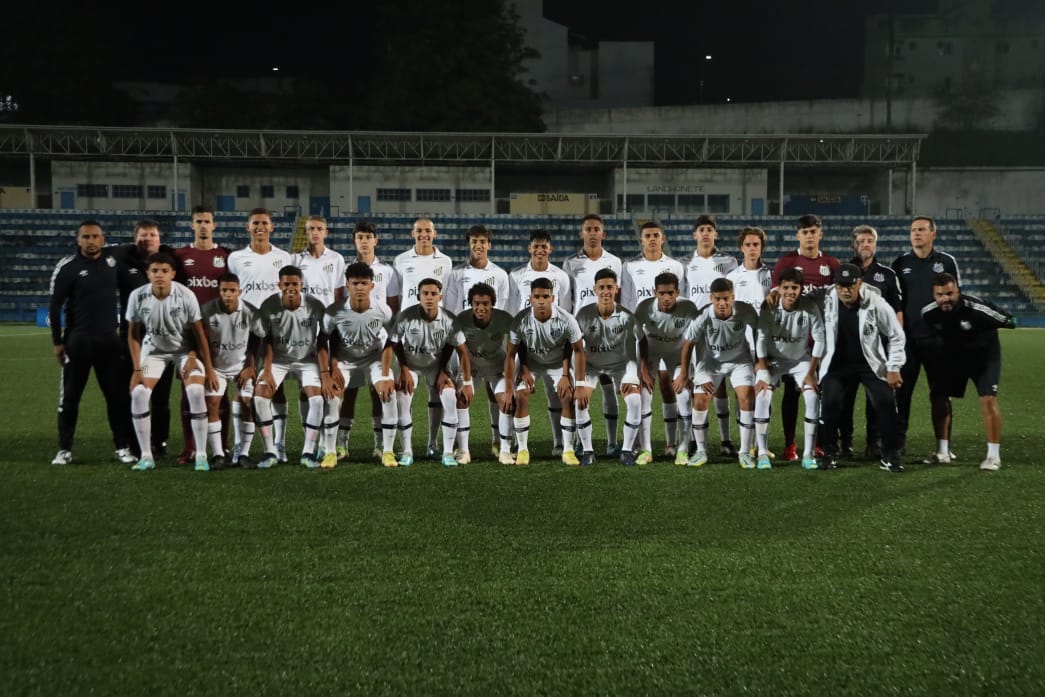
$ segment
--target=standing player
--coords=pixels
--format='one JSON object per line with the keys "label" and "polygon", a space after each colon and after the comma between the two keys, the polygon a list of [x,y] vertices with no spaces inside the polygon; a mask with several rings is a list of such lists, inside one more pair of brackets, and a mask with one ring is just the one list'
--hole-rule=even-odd
{"label": "standing player", "polygon": [[325,246],[326,239],[329,233],[326,220],[322,216],[312,215],[306,220],[307,248],[296,255],[293,262],[303,272],[304,290],[305,294],[315,297],[328,307],[345,297],[345,258],[339,253]]}
{"label": "standing player", "polygon": [[488,254],[492,244],[492,235],[484,225],[473,225],[469,230],[467,236],[470,254],[469,260],[453,268],[447,281],[444,305],[448,310],[456,315],[469,308],[469,291],[476,283],[483,283],[493,288],[498,302],[497,308],[502,310],[507,307],[509,300],[509,287],[508,274],[499,266],[489,260]]}
{"label": "standing player", "polygon": [[[619,280],[622,275],[622,263],[620,258],[604,250],[603,245],[606,233],[602,218],[594,214],[588,214],[583,218],[579,235],[582,241],[582,248],[575,254],[567,258],[562,267],[571,280],[573,297],[572,308],[575,315],[585,306],[596,302],[594,291],[596,273],[604,269],[611,269]],[[602,388],[603,408],[607,438],[607,454],[613,457],[619,456],[621,451],[617,434],[618,408],[617,394],[610,379],[600,378]]]}
{"label": "standing player", "polygon": [[449,362],[453,352],[457,352],[462,377],[461,396],[466,407],[470,403],[474,394],[469,355],[463,335],[454,328],[454,316],[441,307],[442,285],[436,278],[421,279],[418,288],[410,292],[420,298],[420,302],[408,307],[398,315],[393,325],[389,342],[383,351],[381,365],[382,375],[388,374],[391,369],[393,356],[398,360],[400,374],[396,384],[396,393],[399,427],[404,450],[397,464],[410,467],[414,462],[412,444],[412,402],[415,389],[423,376],[431,399],[440,399],[443,414],[442,429],[443,436],[442,465],[453,468],[459,464],[453,454],[458,425],[456,421],[447,421],[448,415],[457,415],[457,396]]}
{"label": "standing player", "polygon": [[[598,302],[584,306],[577,314],[577,322],[584,340],[588,375],[608,378],[615,391],[622,395],[626,406],[623,447],[620,457],[621,465],[638,465],[634,449],[641,425],[641,402],[636,348],[639,330],[634,315],[616,302],[619,290],[615,273],[608,268],[596,272],[594,292]],[[644,451],[641,464],[646,464],[652,459],[649,451]]]}
{"label": "standing player", "polygon": [[740,451],[737,456],[741,466],[746,469],[755,468],[755,463],[749,451],[753,437],[754,374],[751,348],[747,338],[749,331],[757,328],[758,317],[754,309],[745,303],[735,301],[731,282],[723,277],[712,281],[709,289],[711,302],[685,330],[679,377],[674,381],[676,392],[681,393],[689,383],[691,362],[694,348],[699,349],[700,357],[693,372],[693,433],[697,448],[687,464],[698,467],[708,462],[706,447],[707,411],[713,393],[727,376],[735,390],[739,407]]}
{"label": "standing player", "polygon": [[736,300],[747,303],[756,309],[760,308],[765,297],[772,287],[772,270],[761,262],[767,236],[761,227],[745,226],[738,235],[738,244],[742,257],[741,264],[725,275],[733,283]]}
{"label": "standing player", "polygon": [[169,365],[176,365],[185,387],[190,406],[195,449],[195,470],[209,471],[209,463],[206,455],[207,425],[206,387],[217,389],[217,378],[211,362],[209,346],[203,327],[199,304],[194,295],[184,286],[175,281],[175,259],[167,253],[155,253],[149,260],[147,270],[149,284],[132,292],[127,303],[128,340],[132,369],[130,384],[132,420],[142,456],[133,469],[143,471],[155,468],[152,446],[149,406],[153,389]]}
{"label": "standing player", "polygon": [[[488,400],[493,450],[501,464],[515,464],[510,452],[511,418],[504,410],[505,382],[503,372],[505,353],[505,341],[513,317],[505,311],[496,308],[496,303],[500,299],[493,287],[484,283],[477,283],[469,288],[467,303],[470,308],[457,315],[453,331],[463,334],[470,359],[473,381],[484,383]],[[471,460],[469,449],[470,415],[467,404],[459,397],[457,406],[458,424],[458,463],[467,465]]]}
{"label": "standing player", "polygon": [[[246,228],[250,236],[249,246],[230,253],[227,262],[228,270],[239,277],[242,291],[241,300],[258,309],[266,298],[279,293],[279,270],[292,264],[293,255],[272,245],[270,240],[273,229],[271,215],[265,208],[256,208],[249,212]],[[285,397],[280,389],[272,406],[274,414],[275,447],[280,462],[286,462],[285,437],[287,408]],[[233,456],[236,460],[240,454],[234,448]]]}
{"label": "standing player", "polygon": [[910,228],[911,251],[901,254],[892,264],[901,288],[903,302],[902,323],[906,339],[905,348],[906,361],[902,370],[902,385],[895,398],[899,416],[898,425],[901,451],[906,451],[906,438],[913,394],[921,368],[924,367],[928,383],[932,422],[937,444],[936,453],[927,458],[926,463],[948,463],[955,456],[950,452],[951,404],[944,385],[938,384],[936,366],[944,362],[947,350],[940,336],[931,331],[922,318],[921,309],[934,301],[932,281],[941,273],[948,273],[954,276],[960,287],[960,276],[955,257],[934,248],[936,229],[934,220],[926,215],[913,218]]}
{"label": "standing player", "polygon": [[[710,302],[710,285],[714,280],[725,277],[738,266],[735,258],[717,249],[717,221],[712,215],[700,215],[694,225],[693,235],[696,245],[694,252],[681,260],[685,270],[685,276],[683,280],[683,296],[692,301],[698,308],[702,308]],[[714,397],[720,435],[722,455],[737,456],[737,450],[730,438],[730,424],[729,401],[724,381],[717,387]],[[669,445],[671,440],[669,432]]]}
{"label": "standing player", "polygon": [[[219,298],[219,277],[227,273],[227,260],[230,250],[216,244],[214,238],[215,222],[213,209],[204,205],[197,205],[192,209],[190,219],[194,237],[193,242],[172,252],[177,261],[176,280],[191,290],[202,308],[205,304]],[[194,461],[189,403],[183,388],[180,411],[183,439],[183,449],[177,460],[179,464],[188,464]],[[221,433],[223,452],[227,444],[226,435],[229,423],[229,403],[223,392],[219,402],[222,427]],[[239,416],[240,401],[236,400],[232,409],[233,416]]]}
{"label": "standing player", "polygon": [[[515,463],[519,465],[529,465],[528,432],[530,423],[528,406],[537,378],[545,378],[554,381],[556,391],[563,405],[561,425],[564,438],[562,460],[567,465],[593,464],[594,458],[591,445],[591,423],[588,411],[591,391],[586,382],[586,360],[580,328],[573,316],[554,304],[553,285],[549,278],[535,278],[530,285],[529,307],[515,316],[510,329],[504,368],[506,383],[503,410],[510,410],[514,404],[514,425],[519,447]],[[582,446],[583,460],[578,458],[574,450],[574,432],[579,435]],[[517,352],[522,370],[518,386],[515,382]],[[571,372],[571,353],[574,367]]]}
{"label": "standing player", "polygon": [[[967,381],[972,380],[978,392],[987,443],[987,455],[980,465],[980,470],[995,471],[1001,467],[1000,454],[1001,415],[996,396],[1001,373],[1001,348],[996,329],[1016,327],[1013,318],[1001,309],[976,297],[959,292],[956,276],[944,272],[933,280],[934,302],[923,309],[922,317],[927,326],[942,337],[949,359],[942,367],[942,380],[947,384],[949,397],[962,398]],[[938,457],[947,453],[937,452]]]}
{"label": "standing player", "polygon": [[[634,312],[641,336],[639,343],[640,364],[642,429],[641,433],[642,449],[638,457],[640,465],[652,460],[651,426],[654,383],[659,382],[662,394],[668,389],[673,404],[677,401],[677,412],[664,410],[665,423],[677,413],[682,422],[678,449],[672,444],[665,447],[665,454],[673,454],[677,465],[687,465],[691,428],[691,392],[687,384],[676,397],[673,381],[679,374],[685,329],[700,312],[690,300],[680,297],[679,278],[671,272],[658,275],[655,279],[655,297],[642,301]],[[653,377],[654,370],[659,375],[656,382]]]}
{"label": "standing player", "polygon": [[681,279],[685,273],[681,263],[663,252],[665,237],[662,229],[656,221],[647,221],[641,225],[639,239],[642,252],[623,263],[621,282],[621,306],[633,313],[641,302],[656,295],[656,286],[655,279],[663,273],[671,273]]}
{"label": "standing player", "polygon": [[[773,271],[773,285],[778,285],[782,271],[787,268],[797,268],[803,272],[803,292],[808,293],[813,289],[831,286],[836,271],[841,263],[835,257],[823,253],[819,248],[823,237],[822,222],[818,216],[810,214],[798,218],[796,235],[799,245],[796,251],[784,255],[777,261]],[[784,382],[784,392],[781,402],[781,417],[785,440],[784,458],[789,461],[795,461],[799,459],[795,442],[795,434],[798,411],[799,389],[789,377]]]}
{"label": "standing player", "polygon": [[826,341],[825,352],[820,368],[819,379],[822,392],[821,421],[823,432],[824,459],[820,468],[831,469],[837,466],[838,449],[838,425],[842,411],[841,403],[853,383],[861,383],[872,399],[878,418],[884,453],[879,467],[883,470],[898,473],[904,472],[899,447],[895,393],[902,383],[901,368],[905,361],[903,332],[894,312],[876,291],[863,287],[860,267],[848,263],[840,266],[835,277],[835,286],[824,295],[823,305]]}
{"label": "standing player", "polygon": [[[207,435],[215,457],[211,461],[211,469],[219,469],[226,465],[238,465],[245,468],[252,468],[253,464],[247,456],[255,433],[252,405],[255,373],[254,357],[257,353],[258,337],[252,332],[256,319],[256,310],[240,299],[241,291],[238,277],[227,272],[217,278],[219,296],[201,305],[203,327],[209,343],[210,353],[217,379],[217,386],[208,387],[205,394],[208,414]],[[240,444],[241,455],[233,462],[226,456],[219,408],[225,399],[227,388],[231,384],[234,394],[234,404],[240,404],[234,424],[237,431],[235,442]]]}
{"label": "standing player", "polygon": [[[878,235],[876,229],[868,225],[860,225],[853,229],[852,246],[854,257],[849,262],[861,268],[863,282],[878,289],[885,300],[897,313],[899,319],[902,315],[902,299],[899,285],[895,272],[890,268],[878,262],[876,258],[876,251]],[[854,431],[853,412],[858,389],[855,385],[852,394],[846,396],[840,426],[840,454],[845,457],[852,457],[855,453],[853,449],[853,435]],[[881,456],[880,436],[877,430],[877,419],[870,397],[865,394],[865,409],[866,437],[865,456],[878,460]]]}
{"label": "standing player", "polygon": [[[642,302],[656,296],[656,280],[661,274],[670,273],[677,279],[685,278],[682,263],[662,253],[665,237],[658,222],[648,221],[640,228],[641,253],[623,264],[621,287],[621,304],[633,313]],[[671,376],[666,370],[657,370],[656,364],[651,368],[657,371],[662,399],[662,413],[667,431],[667,442],[664,453],[673,455],[675,451],[676,433],[680,409],[671,385]],[[642,411],[644,421],[642,435],[643,450],[637,455],[640,460],[652,457],[650,446],[650,420],[644,416],[652,407],[652,393],[649,393],[649,404],[643,404]],[[690,414],[688,404],[681,408],[686,415]],[[688,431],[683,440],[688,441]],[[641,398],[646,400],[646,393]]]}
{"label": "standing player", "polygon": [[323,330],[325,308],[318,299],[303,294],[304,283],[301,270],[289,264],[279,270],[279,294],[269,296],[258,309],[255,333],[264,339],[262,366],[255,388],[254,403],[258,426],[264,442],[265,454],[257,467],[268,469],[280,461],[273,434],[273,397],[288,375],[295,375],[310,403],[304,424],[304,444],[299,464],[311,468],[319,467],[316,450],[324,413],[324,400],[333,394],[327,336]]}
{"label": "standing player", "polygon": [[[448,279],[452,270],[453,262],[448,256],[440,252],[433,244],[437,234],[434,224],[430,219],[420,218],[414,222],[411,234],[416,243],[413,248],[398,255],[393,264],[405,295],[402,299],[400,307],[404,310],[418,303],[418,290],[420,281],[429,278],[437,280],[442,288]],[[436,458],[439,452],[437,448],[439,425],[444,417],[443,410],[439,400],[430,394],[428,405],[429,427],[429,441],[426,453],[426,458]]]}
{"label": "standing player", "polygon": [[387,468],[397,465],[393,452],[397,415],[393,373],[381,373],[381,355],[388,339],[388,328],[391,322],[391,312],[385,305],[372,303],[373,268],[362,262],[355,262],[346,269],[348,298],[337,301],[327,309],[324,319],[324,330],[330,341],[330,366],[334,395],[326,402],[326,418],[324,422],[324,455],[320,467],[329,468],[335,467],[339,458],[337,443],[344,443],[346,451],[352,423],[351,418],[345,426],[341,415],[341,401],[346,390],[351,389],[354,395],[363,384],[372,385],[381,409],[382,450],[381,461]]}
{"label": "standing player", "polygon": [[[756,370],[754,419],[758,454],[757,469],[768,469],[772,467],[767,438],[773,390],[787,374],[801,387],[805,403],[805,418],[802,468],[817,469],[814,453],[816,426],[819,418],[818,375],[819,364],[825,349],[825,332],[822,315],[816,300],[809,296],[802,296],[803,275],[799,269],[791,268],[782,271],[778,288],[779,304],[775,307],[768,304],[761,305],[756,343]],[[809,343],[811,336],[813,341],[812,348]]]}
{"label": "standing player", "polygon": [[[372,305],[388,307],[393,317],[398,314],[401,294],[398,276],[393,268],[376,257],[375,249],[378,244],[377,228],[374,223],[367,221],[358,221],[355,226],[353,234],[353,241],[356,251],[356,261],[367,264],[373,271],[373,288],[370,295]],[[348,435],[354,421],[355,407],[358,389],[345,387],[337,446],[339,460],[347,455]],[[378,397],[371,386],[371,410],[374,445],[373,456],[383,457],[382,406]]]}
{"label": "standing player", "polygon": [[117,335],[117,262],[106,252],[104,232],[98,221],[86,220],[80,224],[76,234],[77,253],[59,260],[51,277],[48,320],[57,361],[62,370],[60,395],[57,418],[59,450],[51,463],[55,465],[69,465],[72,460],[72,448],[78,417],[80,401],[92,368],[104,396],[108,421],[116,450],[115,457],[126,465],[136,461],[130,449],[131,427],[122,357],[125,353]]}
{"label": "standing player", "polygon": [[[552,285],[553,304],[568,312],[572,309],[572,294],[569,276],[561,269],[549,262],[553,247],[550,233],[542,229],[536,229],[531,232],[528,248],[530,255],[530,261],[512,270],[510,274],[510,297],[508,312],[514,316],[529,307],[531,294],[530,290],[532,282],[538,278],[547,278]],[[558,393],[550,379],[545,379],[547,395],[547,410],[553,438],[552,456],[561,456],[563,449],[563,437],[561,427],[562,406]]]}

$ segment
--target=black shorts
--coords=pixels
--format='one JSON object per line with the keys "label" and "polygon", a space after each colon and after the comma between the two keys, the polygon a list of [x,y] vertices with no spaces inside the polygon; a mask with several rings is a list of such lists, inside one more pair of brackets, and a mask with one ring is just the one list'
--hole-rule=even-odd
{"label": "black shorts", "polygon": [[1001,356],[1000,343],[982,350],[976,355],[959,355],[950,360],[945,372],[944,380],[948,396],[955,398],[964,398],[966,386],[970,380],[976,385],[978,397],[997,396],[1000,381],[1001,367]]}

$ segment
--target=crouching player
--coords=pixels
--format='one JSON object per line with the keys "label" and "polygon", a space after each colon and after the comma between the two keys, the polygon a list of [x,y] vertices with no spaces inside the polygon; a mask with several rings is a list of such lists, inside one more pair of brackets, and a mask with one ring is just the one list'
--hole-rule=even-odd
{"label": "crouching player", "polygon": [[[591,465],[594,461],[591,440],[591,421],[588,408],[592,389],[587,386],[585,358],[582,335],[576,319],[554,304],[553,283],[549,278],[534,278],[530,286],[530,306],[514,317],[510,328],[504,367],[506,382],[502,411],[510,411],[515,404],[514,425],[519,448],[514,464],[527,465],[530,459],[528,450],[529,402],[537,378],[547,378],[555,382],[557,393],[562,402],[563,462],[568,465]],[[574,433],[580,436],[583,458],[579,460],[574,450]],[[517,351],[521,368],[518,385],[515,380]],[[573,377],[575,383],[571,381],[571,353],[573,361]]]}
{"label": "crouching player", "polygon": [[713,393],[727,376],[735,389],[739,406],[740,446],[738,459],[742,468],[751,469],[756,466],[750,451],[753,436],[754,373],[751,347],[747,338],[749,328],[753,337],[757,330],[758,314],[749,304],[735,301],[732,282],[724,278],[717,278],[710,284],[710,303],[686,329],[679,375],[674,382],[675,391],[680,394],[689,381],[691,361],[694,349],[699,350],[700,358],[693,371],[693,402],[692,429],[697,448],[695,454],[687,460],[689,465],[698,467],[708,462],[706,447],[707,412]]}
{"label": "crouching player", "polygon": [[[249,469],[254,465],[247,456],[255,433],[251,404],[253,396],[255,370],[254,359],[259,338],[252,331],[256,318],[256,310],[241,299],[241,288],[238,275],[226,272],[217,279],[219,296],[203,305],[201,311],[204,329],[209,342],[210,352],[218,382],[214,389],[208,388],[205,394],[208,414],[207,435],[215,457],[210,461],[211,469],[219,469],[227,465],[237,465]],[[230,461],[222,448],[222,424],[220,418],[220,407],[228,386],[232,384],[235,402],[240,404],[234,424],[236,431],[235,442],[239,444],[238,454]]]}
{"label": "crouching player", "polygon": [[422,377],[428,387],[430,400],[437,396],[443,408],[442,422],[443,444],[442,464],[446,467],[456,467],[458,463],[453,454],[458,425],[456,419],[458,398],[449,361],[456,350],[462,375],[461,398],[466,407],[474,395],[469,355],[463,335],[454,328],[455,315],[439,307],[442,297],[442,284],[434,278],[424,278],[418,284],[418,303],[401,312],[393,324],[390,340],[382,352],[381,375],[387,375],[391,372],[393,356],[399,361],[399,377],[396,383],[398,422],[403,448],[398,464],[405,467],[413,464],[412,433],[412,403],[416,387]]}
{"label": "crouching player", "polygon": [[[764,304],[760,312],[756,345],[756,371],[754,420],[758,452],[757,469],[770,469],[772,465],[767,440],[773,391],[780,383],[783,376],[789,375],[801,389],[805,404],[805,418],[802,465],[806,469],[817,469],[813,451],[819,414],[818,380],[817,376],[821,359],[825,349],[825,331],[823,319],[818,303],[811,296],[803,296],[803,271],[797,268],[788,268],[781,271],[777,293],[780,302],[775,307],[768,303]],[[814,345],[809,346],[810,334]]]}
{"label": "crouching player", "polygon": [[[612,269],[605,268],[595,272],[594,280],[595,304],[588,304],[577,313],[577,321],[583,337],[588,376],[611,379],[615,394],[620,393],[623,397],[626,409],[623,444],[619,463],[629,466],[637,464],[634,448],[640,429],[642,416],[637,354],[638,330],[635,316],[616,302],[618,290],[617,275]],[[639,454],[643,457],[638,464],[648,464],[653,458],[648,450]],[[594,388],[596,383],[592,382],[588,386]]]}
{"label": "crouching player", "polygon": [[[511,417],[504,409],[505,382],[503,372],[505,357],[505,342],[513,317],[503,310],[495,309],[497,298],[495,289],[487,283],[476,283],[469,288],[467,296],[469,308],[464,310],[456,317],[454,330],[463,334],[470,359],[473,380],[484,384],[487,393],[494,452],[501,464],[515,464],[510,451]],[[458,451],[457,460],[459,464],[468,464],[471,460],[469,449],[470,415],[467,403],[459,396],[457,405],[458,427],[457,433]]]}
{"label": "crouching player", "polygon": [[262,372],[256,383],[254,401],[257,423],[265,445],[265,454],[257,466],[266,470],[279,462],[273,435],[273,396],[288,375],[295,375],[308,401],[308,408],[304,425],[304,444],[299,464],[313,469],[319,465],[315,454],[324,413],[324,398],[332,395],[332,381],[329,368],[328,339],[322,329],[325,309],[320,300],[303,294],[303,275],[297,267],[288,265],[279,270],[279,292],[265,299],[258,311],[254,332],[265,340]]}
{"label": "crouching player", "polygon": [[[655,297],[645,299],[637,306],[635,314],[640,334],[639,349],[640,363],[642,424],[641,429],[642,450],[637,459],[640,465],[652,460],[651,430],[653,393],[659,381],[662,394],[669,392],[675,397],[673,381],[679,374],[685,330],[700,311],[691,300],[680,298],[679,279],[674,273],[666,272],[655,277]],[[691,392],[686,384],[677,397],[678,417],[683,421],[678,447],[674,454],[676,465],[687,465],[691,426]],[[666,428],[669,415],[665,413]]]}
{"label": "crouching player", "polygon": [[174,258],[163,251],[150,256],[147,271],[149,283],[131,292],[127,303],[128,341],[133,370],[130,383],[132,420],[141,451],[140,461],[131,468],[140,471],[154,469],[149,406],[152,391],[169,364],[175,363],[185,385],[185,391],[190,407],[190,417],[195,448],[195,469],[200,472],[210,470],[206,453],[207,431],[207,412],[205,396],[205,384],[212,389],[217,388],[217,379],[211,362],[209,348],[202,324],[199,302],[188,288],[174,281]]}
{"label": "crouching player", "polygon": [[[397,408],[392,370],[381,372],[381,356],[388,339],[388,328],[391,323],[391,310],[386,306],[372,304],[370,295],[374,285],[374,271],[367,263],[355,262],[347,267],[346,272],[348,298],[333,303],[326,311],[323,328],[330,341],[330,368],[332,380],[332,396],[327,400],[323,436],[324,455],[320,466],[324,468],[334,468],[338,461],[338,443],[342,441],[339,430],[342,399],[346,390],[356,390],[368,382],[373,386],[381,405],[382,464],[387,467],[398,466],[393,451],[397,422]],[[347,448],[351,419],[344,430],[344,442]]]}

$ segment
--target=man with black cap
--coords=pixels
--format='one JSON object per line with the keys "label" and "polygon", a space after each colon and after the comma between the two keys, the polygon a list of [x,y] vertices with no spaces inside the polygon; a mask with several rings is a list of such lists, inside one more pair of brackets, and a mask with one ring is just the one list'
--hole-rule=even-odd
{"label": "man with black cap", "polygon": [[824,320],[826,332],[826,348],[819,375],[822,393],[821,412],[821,440],[826,450],[820,468],[831,469],[837,465],[839,420],[846,394],[858,384],[863,384],[876,411],[882,442],[881,469],[893,472],[904,472],[900,457],[895,391],[902,385],[900,371],[905,361],[904,334],[895,312],[877,291],[863,285],[861,268],[848,263],[840,266],[836,273],[834,287],[824,295]]}

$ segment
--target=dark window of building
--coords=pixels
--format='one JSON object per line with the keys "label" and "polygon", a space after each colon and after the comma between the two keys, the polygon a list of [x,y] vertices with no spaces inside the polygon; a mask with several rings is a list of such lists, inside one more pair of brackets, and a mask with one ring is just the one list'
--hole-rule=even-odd
{"label": "dark window of building", "polygon": [[705,212],[705,196],[702,194],[678,194],[678,207],[680,212]]}
{"label": "dark window of building", "polygon": [[376,197],[377,201],[411,201],[411,189],[407,188],[378,188],[376,191]]}
{"label": "dark window of building", "polygon": [[443,202],[450,201],[450,189],[441,189],[419,188],[416,191],[416,201],[420,202],[424,201],[431,202]]}
{"label": "dark window of building", "polygon": [[457,201],[470,202],[488,202],[490,199],[490,189],[456,189]]}
{"label": "dark window of building", "polygon": [[261,197],[264,199],[269,199],[274,198],[274,185],[261,185],[260,189],[261,193]]}
{"label": "dark window of building", "polygon": [[112,198],[127,199],[139,199],[143,198],[143,188],[141,185],[115,184],[112,187]]}
{"label": "dark window of building", "polygon": [[150,199],[166,199],[166,185],[147,185],[147,197]]}
{"label": "dark window of building", "polygon": [[674,209],[675,205],[675,194],[648,194],[647,201],[649,208],[665,208]]}
{"label": "dark window of building", "polygon": [[[627,210],[645,210],[645,196],[642,194],[627,194]],[[624,200],[622,194],[617,194],[617,203],[618,209],[623,210],[624,208]]]}
{"label": "dark window of building", "polygon": [[236,198],[250,198],[250,185],[237,185],[236,190]]}
{"label": "dark window of building", "polygon": [[728,213],[730,209],[730,197],[728,194],[724,195],[720,194],[707,194],[707,212],[712,213]]}
{"label": "dark window of building", "polygon": [[1008,41],[998,41],[996,44],[996,53],[1000,55],[1004,55],[1009,53],[1009,45]]}
{"label": "dark window of building", "polygon": [[953,46],[952,42],[948,41],[939,41],[937,44],[937,51],[938,55],[943,56],[947,56],[952,55],[953,51]]}
{"label": "dark window of building", "polygon": [[291,199],[296,199],[300,198],[299,185],[288,185],[286,188],[286,198]]}

